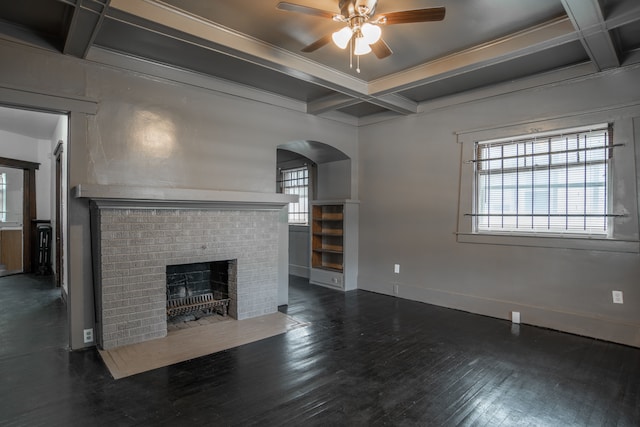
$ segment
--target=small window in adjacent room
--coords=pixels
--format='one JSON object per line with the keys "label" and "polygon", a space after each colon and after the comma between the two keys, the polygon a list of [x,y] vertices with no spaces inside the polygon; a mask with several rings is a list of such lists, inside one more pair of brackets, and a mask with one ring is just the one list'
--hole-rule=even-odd
{"label": "small window in adjacent room", "polygon": [[6,173],[0,173],[0,222],[6,222]]}
{"label": "small window in adjacent room", "polygon": [[486,232],[579,234],[588,235],[608,235],[610,231],[609,172],[612,155],[612,126],[603,124],[591,126],[489,141],[480,141],[475,144],[475,187],[474,231],[478,233]]}
{"label": "small window in adjacent room", "polygon": [[287,194],[291,194],[300,196],[298,202],[289,204],[289,224],[307,225],[309,212],[309,172],[307,166],[281,170],[281,179],[280,184],[282,193]]}

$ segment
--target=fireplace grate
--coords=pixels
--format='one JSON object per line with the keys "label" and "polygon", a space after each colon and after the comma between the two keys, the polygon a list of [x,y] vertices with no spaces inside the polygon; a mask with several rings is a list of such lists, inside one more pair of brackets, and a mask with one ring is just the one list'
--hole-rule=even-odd
{"label": "fireplace grate", "polygon": [[185,315],[200,311],[214,311],[226,317],[228,310],[230,298],[222,299],[215,299],[213,292],[204,294],[182,298],[178,298],[167,301],[167,316],[171,317],[172,316]]}

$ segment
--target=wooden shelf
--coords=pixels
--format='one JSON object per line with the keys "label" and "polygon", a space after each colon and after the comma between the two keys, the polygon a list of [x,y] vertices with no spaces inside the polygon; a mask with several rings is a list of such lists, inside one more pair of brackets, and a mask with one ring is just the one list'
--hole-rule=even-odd
{"label": "wooden shelf", "polygon": [[322,215],[316,219],[320,221],[338,221],[342,222],[344,217],[342,212],[336,213],[338,212],[325,212],[320,214]]}
{"label": "wooden shelf", "polygon": [[333,264],[326,263],[322,268],[328,270],[337,272],[341,272],[343,271],[343,267],[341,264],[337,264],[333,265]]}
{"label": "wooden shelf", "polygon": [[341,229],[326,229],[319,232],[312,233],[316,236],[343,236],[343,230]]}
{"label": "wooden shelf", "polygon": [[314,248],[314,250],[318,250],[322,251],[322,250],[338,252],[343,252],[343,246],[341,245],[336,245],[330,244],[326,241],[322,246]]}
{"label": "wooden shelf", "polygon": [[320,248],[318,249],[313,249],[314,252],[327,253],[339,254],[343,254],[343,250],[328,249],[324,248]]}

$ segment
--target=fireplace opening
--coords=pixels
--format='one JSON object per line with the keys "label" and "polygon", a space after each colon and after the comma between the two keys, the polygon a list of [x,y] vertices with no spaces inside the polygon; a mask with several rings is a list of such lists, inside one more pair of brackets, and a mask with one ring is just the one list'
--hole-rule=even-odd
{"label": "fireplace opening", "polygon": [[[226,319],[229,315],[233,316],[236,311],[236,299],[234,293],[236,286],[237,260],[218,261],[173,265],[167,265],[166,270],[167,323],[170,330],[174,326],[179,328],[183,326],[194,326]],[[197,321],[196,324],[189,323]]]}

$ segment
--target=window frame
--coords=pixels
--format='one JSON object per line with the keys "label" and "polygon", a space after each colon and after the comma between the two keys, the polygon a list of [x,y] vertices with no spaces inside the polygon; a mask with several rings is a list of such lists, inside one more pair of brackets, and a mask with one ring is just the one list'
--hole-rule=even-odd
{"label": "window frame", "polygon": [[[640,141],[640,107],[623,107],[605,112],[586,113],[551,119],[521,123],[490,128],[456,132],[457,141],[460,146],[460,174],[457,227],[455,233],[457,243],[465,243],[574,249],[634,253],[640,253],[638,214],[638,191],[632,191],[630,186],[635,183],[635,160],[634,139]],[[537,133],[551,133],[565,129],[587,126],[594,123],[609,123],[615,130],[612,143],[618,145],[609,165],[609,188],[608,193],[609,212],[615,216],[610,217],[607,235],[592,235],[586,234],[535,232],[522,233],[490,231],[477,232],[473,227],[476,189],[475,176],[475,167],[471,161],[475,158],[475,142],[504,139],[521,135]],[[628,191],[621,190],[626,186]]]}
{"label": "window frame", "polygon": [[[310,218],[310,211],[309,207],[310,203],[310,195],[311,185],[310,177],[311,173],[309,166],[305,164],[305,165],[288,168],[284,168],[280,169],[279,191],[284,194],[295,194],[299,196],[299,201],[294,203],[294,202],[289,203],[287,221],[289,225],[296,226],[308,226]],[[286,174],[299,171],[306,171],[306,176],[302,178],[295,178],[298,179],[306,179],[306,185],[288,186],[285,183],[291,180],[285,178],[285,174]],[[298,193],[286,193],[286,188],[302,188],[306,188],[306,199],[307,201],[305,210],[292,210],[292,207],[297,206],[303,206],[302,201],[303,200]],[[292,215],[304,215],[306,219],[306,222],[296,221],[292,221]]]}
{"label": "window frame", "polygon": [[6,177],[6,172],[0,172],[0,222],[6,222],[7,209],[6,206],[7,191],[6,190],[7,186]]}
{"label": "window frame", "polygon": [[[587,126],[555,130],[550,132],[536,133],[491,140],[475,141],[473,165],[475,178],[474,187],[473,233],[504,233],[518,235],[537,234],[583,236],[600,238],[610,236],[612,220],[610,184],[610,169],[615,146],[613,142],[613,126],[609,123],[596,123]],[[600,183],[604,203],[598,203],[598,210],[588,209],[587,204],[589,199],[587,188]],[[584,208],[582,214],[571,213],[569,191],[577,183],[584,192],[578,201]],[[603,182],[593,181],[586,176],[603,167],[605,176]],[[597,141],[597,148],[579,146],[581,142],[592,143],[601,133],[605,135],[604,141]],[[564,180],[564,188],[553,183],[553,177],[558,178],[558,171]],[[507,191],[515,178],[515,201],[508,197],[514,190]],[[496,204],[491,195],[494,188],[502,199]],[[575,218],[584,223],[582,230],[570,223],[576,223]],[[491,183],[493,176],[500,181],[497,185]],[[556,201],[562,202],[559,208],[552,208]],[[530,182],[530,187],[526,188],[519,182]],[[535,194],[544,196],[542,205]],[[492,225],[492,221],[500,220],[501,226]],[[564,147],[557,148],[558,144],[564,139]],[[498,207],[500,212],[492,211],[492,205]],[[525,194],[532,195],[522,199],[518,196]],[[569,183],[570,178],[577,179],[573,184]],[[543,186],[536,184],[541,177]],[[564,227],[557,225],[564,221]],[[590,132],[598,132],[593,137]],[[509,201],[514,202],[512,207]]]}

